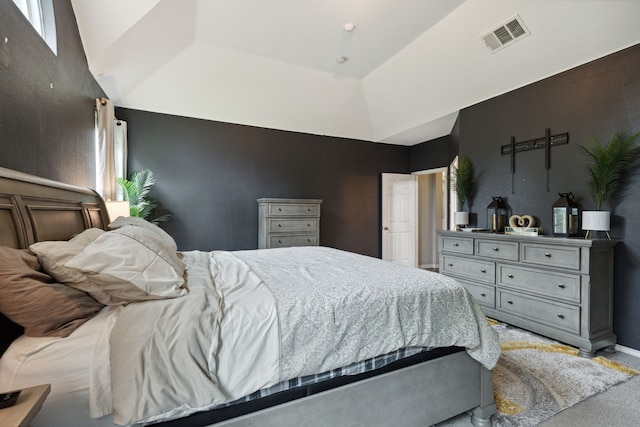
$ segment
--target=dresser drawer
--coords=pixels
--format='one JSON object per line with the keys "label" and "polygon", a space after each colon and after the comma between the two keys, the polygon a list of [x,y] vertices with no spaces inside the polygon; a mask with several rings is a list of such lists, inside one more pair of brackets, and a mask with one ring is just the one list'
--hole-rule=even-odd
{"label": "dresser drawer", "polygon": [[483,306],[491,308],[495,308],[495,288],[490,286],[485,286],[471,283],[463,281],[459,281],[469,292],[477,301],[477,302]]}
{"label": "dresser drawer", "polygon": [[268,203],[268,216],[307,216],[316,217],[320,216],[318,204],[304,203]]}
{"label": "dresser drawer", "polygon": [[318,222],[317,218],[307,218],[303,219],[268,219],[268,229],[270,233],[285,232],[285,233],[292,232],[315,232],[318,228]]}
{"label": "dresser drawer", "polygon": [[284,236],[270,235],[269,238],[269,248],[289,247],[296,246],[317,246],[317,239],[315,234],[301,234],[299,235],[282,235]]}
{"label": "dresser drawer", "polygon": [[579,270],[580,268],[580,248],[568,246],[556,246],[527,243],[521,243],[521,261],[524,263],[534,264]]}
{"label": "dresser drawer", "polygon": [[581,295],[581,280],[579,275],[557,273],[506,265],[498,265],[497,284],[512,287],[552,297],[556,297],[566,301],[580,303]]}
{"label": "dresser drawer", "polygon": [[447,251],[466,254],[473,254],[474,245],[473,238],[442,237],[442,250]]}
{"label": "dresser drawer", "polygon": [[507,260],[511,260],[518,261],[519,247],[518,242],[509,242],[507,241],[503,242],[492,240],[476,239],[475,247],[476,255]]}
{"label": "dresser drawer", "polygon": [[570,332],[580,334],[580,308],[577,306],[573,306],[556,302],[518,294],[503,290],[498,290],[498,309],[517,316],[561,329]]}
{"label": "dresser drawer", "polygon": [[443,255],[443,272],[449,274],[462,276],[473,280],[492,284],[495,283],[495,263],[489,261],[485,261],[452,256]]}

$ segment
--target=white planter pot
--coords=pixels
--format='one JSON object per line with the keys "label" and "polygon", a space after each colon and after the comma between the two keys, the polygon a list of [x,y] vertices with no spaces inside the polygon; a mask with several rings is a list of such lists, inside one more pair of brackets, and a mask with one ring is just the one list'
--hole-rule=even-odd
{"label": "white planter pot", "polygon": [[610,230],[610,211],[582,211],[582,229],[588,232],[585,237],[589,237],[590,231],[602,231],[606,232],[607,236],[610,238],[608,231]]}
{"label": "white planter pot", "polygon": [[469,212],[459,211],[458,211],[454,213],[454,219],[455,225],[460,226],[465,226],[469,224]]}

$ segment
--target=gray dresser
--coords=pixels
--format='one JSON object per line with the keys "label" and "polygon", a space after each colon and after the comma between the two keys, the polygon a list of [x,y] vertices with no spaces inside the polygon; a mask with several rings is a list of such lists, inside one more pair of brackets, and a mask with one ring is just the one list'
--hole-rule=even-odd
{"label": "gray dresser", "polygon": [[538,236],[521,236],[453,231],[438,231],[440,252],[440,272],[455,278],[466,287],[481,305],[487,316],[578,347],[582,356],[591,357],[596,350],[616,344],[612,323],[613,254],[616,241],[559,238]]}
{"label": "gray dresser", "polygon": [[323,200],[311,199],[296,199],[262,198],[257,200],[259,206],[258,249],[298,246],[319,246],[320,217],[320,206]]}

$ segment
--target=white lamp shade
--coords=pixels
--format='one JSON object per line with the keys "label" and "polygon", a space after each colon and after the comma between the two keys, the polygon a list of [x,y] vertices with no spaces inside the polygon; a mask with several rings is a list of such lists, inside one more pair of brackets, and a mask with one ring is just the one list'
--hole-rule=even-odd
{"label": "white lamp shade", "polygon": [[129,201],[106,201],[107,211],[111,222],[112,221],[121,216],[124,217],[130,217],[130,212]]}
{"label": "white lamp shade", "polygon": [[469,223],[469,212],[468,212],[458,211],[460,212],[455,212],[454,217],[455,225],[468,225]]}
{"label": "white lamp shade", "polygon": [[610,231],[610,211],[582,211],[582,230],[603,231]]}

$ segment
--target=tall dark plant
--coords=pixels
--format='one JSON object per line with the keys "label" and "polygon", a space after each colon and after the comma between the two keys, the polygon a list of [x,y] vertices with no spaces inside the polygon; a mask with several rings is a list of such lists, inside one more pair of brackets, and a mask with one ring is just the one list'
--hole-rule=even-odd
{"label": "tall dark plant", "polygon": [[154,224],[170,221],[172,215],[169,211],[159,208],[159,201],[155,198],[149,195],[151,188],[155,183],[155,179],[151,170],[147,169],[141,171],[132,173],[129,180],[122,178],[116,178],[117,193],[122,195],[124,200],[129,201],[130,211],[130,216],[142,218]]}
{"label": "tall dark plant", "polygon": [[453,185],[457,194],[458,201],[460,210],[464,207],[464,203],[471,200],[475,191],[475,185],[473,177],[474,173],[474,167],[472,162],[467,155],[460,157],[458,162],[458,166],[453,168]]}
{"label": "tall dark plant", "polygon": [[592,137],[593,144],[589,147],[581,146],[587,158],[587,169],[589,178],[590,196],[594,202],[596,210],[601,210],[602,206],[607,199],[614,195],[620,190],[626,173],[638,165],[640,158],[640,147],[634,145],[635,140],[640,137],[640,133],[630,136],[620,133],[614,133],[605,147],[596,138]]}

